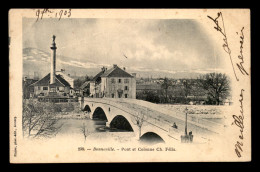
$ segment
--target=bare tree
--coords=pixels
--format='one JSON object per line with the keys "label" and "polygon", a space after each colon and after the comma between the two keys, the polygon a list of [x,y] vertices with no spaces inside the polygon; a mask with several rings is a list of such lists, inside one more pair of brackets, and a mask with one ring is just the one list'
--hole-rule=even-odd
{"label": "bare tree", "polygon": [[87,130],[84,122],[81,128],[81,132],[83,133],[84,137],[84,142],[85,142],[87,137],[91,134],[88,130],[88,128]]}
{"label": "bare tree", "polygon": [[210,73],[208,74],[207,74],[200,76],[199,81],[200,85],[204,90],[205,88],[206,94],[207,94],[209,98],[213,99],[216,103],[218,106],[220,103],[220,99],[225,99],[230,93],[230,83],[228,78],[225,74],[219,73]]}
{"label": "bare tree", "polygon": [[51,104],[39,104],[41,103],[31,101],[31,102],[23,104],[23,115],[22,119],[23,133],[25,135],[27,135],[27,137],[34,137],[32,138],[43,137],[48,138],[53,136],[56,135],[62,126],[63,125],[58,125],[58,120],[56,117],[55,112],[52,112],[53,108]]}
{"label": "bare tree", "polygon": [[133,119],[132,117],[132,122],[133,122],[135,126],[136,124],[139,130],[139,140],[141,136],[141,129],[143,125],[144,121],[148,120],[147,119],[147,115],[146,117],[143,113],[138,113],[138,114],[136,117],[135,115]]}
{"label": "bare tree", "polygon": [[165,101],[167,104],[168,100],[168,90],[171,85],[172,85],[170,81],[167,77],[165,77],[163,82],[161,86],[164,91],[165,91]]}
{"label": "bare tree", "polygon": [[183,80],[183,89],[185,98],[189,97],[187,96],[191,94],[192,86],[192,80]]}

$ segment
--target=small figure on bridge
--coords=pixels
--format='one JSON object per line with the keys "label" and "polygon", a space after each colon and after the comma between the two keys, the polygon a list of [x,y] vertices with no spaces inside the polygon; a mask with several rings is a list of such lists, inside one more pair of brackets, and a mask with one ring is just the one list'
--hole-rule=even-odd
{"label": "small figure on bridge", "polygon": [[189,134],[189,138],[190,142],[193,142],[193,138],[192,131],[190,131]]}
{"label": "small figure on bridge", "polygon": [[178,127],[174,121],[174,123],[172,127],[177,129]]}

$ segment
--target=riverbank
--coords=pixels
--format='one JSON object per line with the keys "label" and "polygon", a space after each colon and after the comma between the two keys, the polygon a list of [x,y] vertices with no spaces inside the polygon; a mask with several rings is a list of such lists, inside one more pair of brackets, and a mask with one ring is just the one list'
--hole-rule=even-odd
{"label": "riverbank", "polygon": [[56,114],[56,118],[61,119],[90,119],[89,114],[85,112],[81,111],[73,111],[71,112],[61,112]]}

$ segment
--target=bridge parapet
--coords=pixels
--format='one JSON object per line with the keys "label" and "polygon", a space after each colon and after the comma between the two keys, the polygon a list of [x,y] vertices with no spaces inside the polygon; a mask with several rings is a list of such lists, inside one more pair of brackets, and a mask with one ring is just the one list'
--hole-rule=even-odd
{"label": "bridge parapet", "polygon": [[[133,117],[138,117],[136,116],[144,115],[148,117],[144,121],[150,127],[145,127],[144,132],[151,130],[158,132],[156,133],[161,133],[161,135],[166,135],[176,140],[180,140],[180,136],[184,134],[185,128],[185,119],[183,114],[177,114],[167,109],[163,109],[158,105],[148,102],[140,100],[132,99],[99,98],[85,98],[78,101],[82,103],[82,110],[86,104],[92,105],[95,104],[94,108],[99,107],[97,106],[103,107],[107,110],[111,108],[113,109],[117,109],[124,113],[129,115],[128,120]],[[193,121],[188,118],[188,127],[191,132],[192,130],[195,135],[203,133],[202,137],[206,137],[207,133],[214,134],[218,134],[213,130],[216,129],[208,124],[199,124],[198,121]],[[177,128],[173,128],[172,126],[175,121],[178,126]],[[112,113],[108,112],[111,116],[110,115],[110,120],[114,118]],[[111,122],[109,120],[108,124]],[[94,111],[94,109],[91,110]],[[115,111],[112,112],[115,113]]]}
{"label": "bridge parapet", "polygon": [[[163,108],[158,108],[158,105],[153,103],[141,100],[135,99],[122,99],[124,100],[120,100],[120,102],[130,103],[145,107],[153,110],[164,114],[168,114],[171,116],[173,116],[181,120],[185,120],[185,113],[177,113],[171,110]],[[187,119],[190,124],[196,125],[203,128],[206,128],[216,133],[220,133],[224,131],[225,127],[225,125],[204,119],[199,118],[195,118],[191,116],[188,115]],[[168,125],[173,125],[167,121],[167,119],[163,122],[168,123]]]}
{"label": "bridge parapet", "polygon": [[140,109],[133,109],[125,105],[126,104],[122,105],[123,104],[119,103],[120,102],[118,101],[123,99],[118,99],[100,98],[86,98],[85,97],[84,102],[88,102],[99,103],[111,106],[119,109],[135,117],[143,115],[147,116],[148,118],[144,120],[148,124],[158,128],[159,129],[164,131],[167,132],[169,131],[169,127],[170,127],[169,123],[166,122],[161,120],[158,118],[153,117],[146,112],[145,110],[139,111],[138,110]]}

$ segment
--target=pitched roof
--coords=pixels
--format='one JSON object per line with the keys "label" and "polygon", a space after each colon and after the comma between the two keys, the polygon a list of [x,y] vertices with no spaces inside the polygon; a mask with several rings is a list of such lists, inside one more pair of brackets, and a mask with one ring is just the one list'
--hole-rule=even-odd
{"label": "pitched roof", "polygon": [[101,71],[97,74],[97,75],[93,77],[92,81],[96,81],[100,76],[101,78],[101,75],[105,72]]}
{"label": "pitched roof", "polygon": [[64,86],[69,86],[70,88],[70,84],[60,75],[56,75],[56,80],[57,78],[59,82],[60,81]]}
{"label": "pitched roof", "polygon": [[90,81],[87,81],[83,83],[80,87],[80,89],[84,89],[86,87],[90,84]]}
{"label": "pitched roof", "polygon": [[124,70],[123,70],[117,66],[115,67],[114,67],[104,72],[105,73],[100,76],[102,77],[134,77],[128,73]]}
{"label": "pitched roof", "polygon": [[29,86],[34,83],[38,81],[37,79],[26,79],[26,81],[23,81],[24,86]]}
{"label": "pitched roof", "polygon": [[[66,86],[70,87],[70,85],[64,78],[63,79],[61,75],[55,75],[55,83],[51,85],[56,86],[63,86],[68,87]],[[32,84],[32,85],[37,86],[45,86],[50,85],[50,73],[48,74],[44,77],[38,81]]]}

